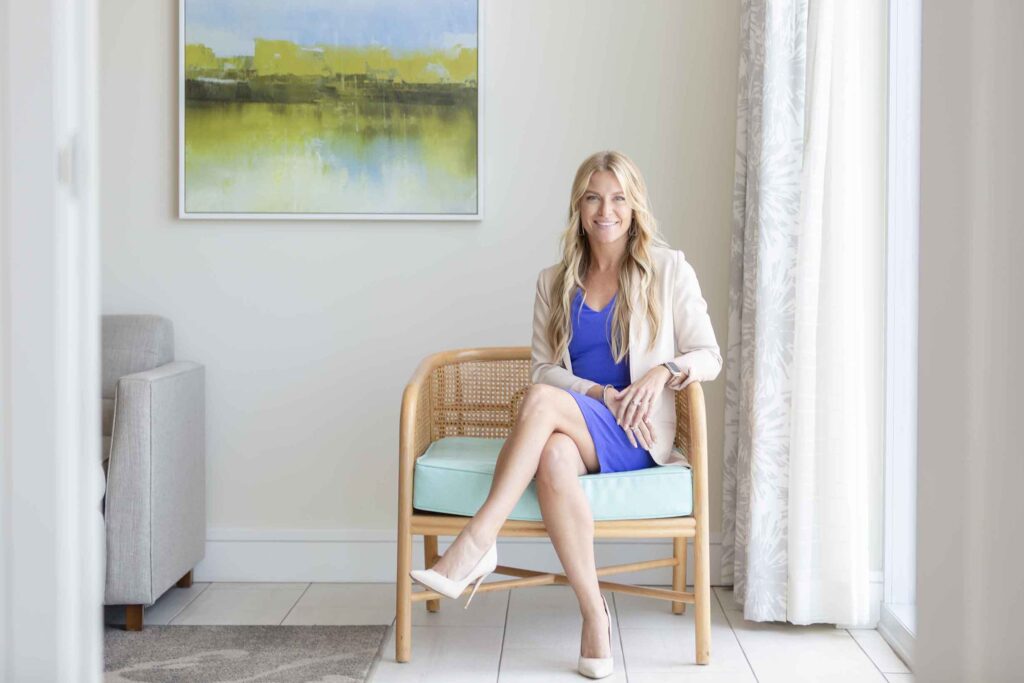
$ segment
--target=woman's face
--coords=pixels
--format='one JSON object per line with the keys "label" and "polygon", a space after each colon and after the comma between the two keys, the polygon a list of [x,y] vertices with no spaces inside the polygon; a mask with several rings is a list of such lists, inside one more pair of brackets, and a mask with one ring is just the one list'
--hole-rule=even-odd
{"label": "woman's face", "polygon": [[609,171],[598,171],[592,174],[586,190],[580,202],[581,223],[591,243],[613,243],[619,240],[624,240],[631,225],[632,212],[621,186],[613,172]]}

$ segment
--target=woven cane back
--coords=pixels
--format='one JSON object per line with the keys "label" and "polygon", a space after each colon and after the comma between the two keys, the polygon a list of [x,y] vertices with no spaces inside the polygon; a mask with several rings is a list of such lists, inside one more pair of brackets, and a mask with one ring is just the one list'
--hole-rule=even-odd
{"label": "woven cane back", "polygon": [[435,369],[431,377],[431,440],[452,436],[463,436],[489,438],[507,438],[511,433],[522,401],[530,385],[528,358],[492,360],[451,363]]}
{"label": "woven cane back", "polygon": [[[431,442],[450,436],[463,436],[489,438],[508,438],[515,423],[521,404],[530,385],[530,359],[526,357],[447,362],[432,369],[427,380],[419,388],[415,446],[413,451],[417,455],[422,454]],[[689,429],[690,417],[686,392],[673,392],[676,421],[674,445],[689,458]]]}

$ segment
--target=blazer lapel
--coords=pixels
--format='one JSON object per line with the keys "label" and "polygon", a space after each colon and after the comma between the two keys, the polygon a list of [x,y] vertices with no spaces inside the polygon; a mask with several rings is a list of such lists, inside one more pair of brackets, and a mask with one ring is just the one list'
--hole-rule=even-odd
{"label": "blazer lapel", "polygon": [[646,372],[646,358],[648,351],[647,347],[649,343],[649,332],[646,319],[638,309],[637,297],[633,296],[629,330],[629,361],[631,381],[635,381]]}

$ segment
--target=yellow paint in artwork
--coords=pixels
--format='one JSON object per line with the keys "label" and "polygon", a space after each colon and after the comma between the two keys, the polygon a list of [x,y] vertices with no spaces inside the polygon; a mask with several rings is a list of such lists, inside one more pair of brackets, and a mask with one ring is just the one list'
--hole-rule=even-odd
{"label": "yellow paint in artwork", "polygon": [[[288,40],[269,40],[256,38],[252,66],[258,76],[319,76],[363,74],[370,75],[378,79],[409,83],[460,83],[475,82],[477,78],[477,49],[458,47],[446,50],[404,52],[395,56],[388,48],[376,46],[350,47],[321,45],[304,47]],[[226,71],[243,67],[239,57],[217,58],[210,48],[202,44],[187,44],[186,48],[185,71],[216,69]]]}
{"label": "yellow paint in artwork", "polygon": [[197,69],[217,69],[220,65],[214,51],[210,48],[202,44],[187,44],[185,47],[185,66],[186,70]]}
{"label": "yellow paint in artwork", "polygon": [[[475,206],[476,169],[476,122],[472,109],[439,107],[428,105],[389,105],[386,115],[381,106],[336,104],[205,103],[186,107],[186,179],[190,210],[230,207],[235,211],[272,210],[396,211],[418,207],[464,211]],[[455,204],[437,204],[446,200]]]}
{"label": "yellow paint in artwork", "polygon": [[291,75],[302,76],[321,75],[330,72],[325,69],[324,50],[320,48],[303,48],[293,42],[284,40],[268,40],[256,38],[255,45],[254,67],[259,75]]}

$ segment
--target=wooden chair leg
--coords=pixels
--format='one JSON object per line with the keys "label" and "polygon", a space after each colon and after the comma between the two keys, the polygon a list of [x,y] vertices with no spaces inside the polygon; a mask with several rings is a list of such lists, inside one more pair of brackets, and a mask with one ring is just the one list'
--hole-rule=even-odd
{"label": "wooden chair leg", "polygon": [[[673,541],[674,557],[678,562],[673,568],[673,590],[679,592],[685,591],[686,585],[687,540],[687,537],[674,537]],[[673,614],[685,614],[686,603],[673,601],[671,604]]]}
{"label": "wooden chair leg", "polygon": [[[424,535],[424,567],[429,568],[436,562],[438,554],[438,540],[436,535]],[[426,607],[428,612],[438,612],[440,608],[440,599],[426,600]]]}
{"label": "wooden chair leg", "polygon": [[395,657],[397,662],[408,662],[411,657],[411,619],[412,597],[412,580],[409,574],[411,570],[412,538],[408,524],[404,525],[400,523],[397,550],[398,562],[396,583]]}
{"label": "wooden chair leg", "polygon": [[127,605],[125,608],[125,631],[139,631],[143,630],[143,615],[144,605]]}
{"label": "wooden chair leg", "polygon": [[694,539],[695,569],[694,585],[695,603],[695,621],[696,661],[698,665],[705,665],[710,663],[711,619],[710,574],[709,557],[709,541],[706,516],[697,520],[696,535]]}
{"label": "wooden chair leg", "polygon": [[176,584],[177,587],[188,588],[192,586],[193,580],[193,571],[189,570]]}

